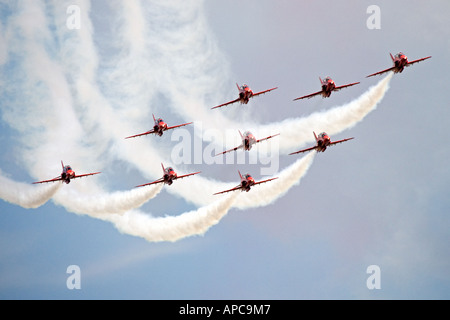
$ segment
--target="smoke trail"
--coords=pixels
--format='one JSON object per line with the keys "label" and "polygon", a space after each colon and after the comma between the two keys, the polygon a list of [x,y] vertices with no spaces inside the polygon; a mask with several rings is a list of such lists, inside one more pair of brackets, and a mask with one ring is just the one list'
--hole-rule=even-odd
{"label": "smoke trail", "polygon": [[207,206],[176,216],[168,216],[159,218],[155,218],[138,211],[131,211],[124,214],[105,217],[104,219],[113,223],[117,229],[123,233],[143,238],[152,242],[169,241],[174,242],[187,237],[195,235],[202,235],[210,228],[218,223],[228,212],[238,195],[234,193],[214,202]]}
{"label": "smoke trail", "polygon": [[[85,163],[88,159],[100,161],[106,153],[106,160],[124,159],[148,177],[160,176],[159,162],[167,161],[167,148],[156,139],[142,139],[131,143],[122,139],[141,126],[149,114],[156,108],[154,104],[164,102],[178,114],[195,115],[204,125],[220,129],[229,128],[257,127],[260,134],[266,129],[269,135],[283,127],[281,149],[288,151],[305,141],[312,141],[312,130],[326,130],[330,133],[338,132],[357,124],[382,99],[390,77],[382,81],[355,102],[323,113],[314,114],[305,119],[289,119],[281,123],[258,126],[254,123],[230,121],[222,115],[212,114],[209,109],[212,96],[204,96],[211,86],[219,89],[223,73],[216,57],[218,51],[206,27],[202,13],[200,5],[184,11],[165,3],[153,3],[141,13],[140,2],[113,3],[114,8],[118,5],[125,9],[122,22],[126,27],[119,39],[129,39],[110,64],[103,64],[104,69],[99,70],[99,61],[89,17],[90,3],[83,0],[83,19],[81,31],[73,33],[64,28],[64,17],[57,14],[57,2],[53,5],[56,30],[61,47],[56,47],[56,60],[46,49],[55,45],[47,25],[43,3],[35,1],[32,6],[24,5],[19,16],[10,20],[9,32],[18,36],[8,37],[12,53],[21,53],[22,60],[17,68],[27,76],[21,91],[33,93],[32,103],[23,103],[25,118],[14,108],[8,109],[7,116],[8,122],[22,133],[27,148],[23,152],[27,161],[32,160],[31,173],[43,173],[50,171],[46,167],[58,153],[70,154],[79,163]],[[228,189],[229,184],[197,176],[191,177],[189,182],[167,190],[180,196],[202,208],[175,217],[153,218],[139,211],[126,211],[130,208],[138,206],[158,193],[157,189],[146,188],[138,191],[107,193],[91,179],[55,195],[55,201],[72,211],[111,221],[122,231],[156,241],[174,241],[193,234],[201,234],[221,219],[232,206],[240,209],[265,205],[276,200],[301,179],[307,171],[314,157],[312,152],[281,172],[280,179],[254,188],[248,194],[236,192],[219,200],[207,191]],[[168,12],[176,12],[181,24],[174,28],[162,23]],[[317,124],[329,125],[323,129],[316,129]],[[104,215],[104,213],[120,213],[124,215]],[[89,195],[100,194],[99,198]],[[233,201],[239,195],[239,202]],[[17,75],[18,82],[22,75]],[[95,165],[95,170],[102,169]]]}
{"label": "smoke trail", "polygon": [[[113,215],[101,216],[99,218],[113,223],[118,230],[123,233],[143,238],[151,242],[169,241],[174,242],[184,238],[196,235],[202,235],[213,226],[217,224],[227,214],[230,209],[234,207],[242,209],[267,205],[275,201],[289,190],[293,186],[299,183],[301,178],[306,174],[314,158],[315,154],[313,152],[298,160],[279,175],[279,179],[260,185],[254,187],[248,192],[232,192],[221,197],[210,204],[193,211],[187,212],[177,216],[168,216],[160,218],[155,218],[140,211],[129,211],[122,215]],[[212,189],[208,186],[208,190]]]}
{"label": "smoke trail", "polygon": [[345,105],[333,108],[329,110],[321,112],[316,112],[305,118],[287,119],[279,123],[266,125],[264,130],[273,131],[279,128],[282,138],[280,142],[280,151],[284,152],[295,151],[291,149],[308,142],[315,141],[313,130],[317,133],[324,131],[331,135],[336,134],[351,128],[361,121],[371,112],[375,110],[389,88],[389,83],[392,77],[393,73],[391,73],[370,88],[358,98]]}
{"label": "smoke trail", "polygon": [[260,207],[268,205],[274,202],[285,194],[292,187],[299,184],[302,177],[305,176],[313,162],[316,152],[311,152],[298,160],[278,174],[278,179],[256,186],[249,191],[248,194],[242,194],[238,201],[234,207],[241,209]]}
{"label": "smoke trail", "polygon": [[61,204],[69,211],[80,214],[86,214],[93,217],[99,217],[106,214],[122,214],[133,209],[138,208],[151,199],[157,196],[162,189],[162,184],[146,188],[138,188],[127,191],[119,191],[108,193],[100,190],[93,195],[90,191],[88,195],[84,195],[74,189],[66,190],[57,194],[54,198],[55,202]]}
{"label": "smoke trail", "polygon": [[8,60],[2,70],[2,78],[6,79],[5,86],[1,88],[5,103],[1,105],[3,118],[20,134],[20,142],[18,146],[23,164],[33,176],[37,174],[47,176],[52,174],[54,161],[70,158],[72,162],[79,162],[73,160],[88,159],[89,149],[80,146],[80,142],[83,137],[83,131],[79,124],[77,115],[73,108],[73,101],[64,71],[58,63],[54,53],[48,49],[56,46],[53,36],[47,26],[47,18],[45,14],[45,4],[39,1],[20,2],[11,9],[14,13],[7,19],[6,32],[9,36],[5,45],[8,50]]}
{"label": "smoke trail", "polygon": [[[357,99],[345,105],[322,112],[317,112],[305,118],[288,119],[280,123],[262,126],[269,132],[273,133],[278,129],[281,133],[279,141],[280,150],[288,152],[292,152],[297,150],[304,144],[308,142],[315,142],[313,132],[327,131],[330,135],[335,134],[350,128],[363,120],[365,116],[375,109],[378,103],[381,101],[389,87],[388,85],[392,75],[388,75],[371,88]],[[168,188],[168,192],[180,195],[188,201],[199,206],[208,204],[214,201],[212,195],[204,195],[204,186],[207,185],[216,190],[224,189],[228,184],[211,179],[199,175],[189,178],[189,184],[181,185],[177,188]],[[132,164],[141,171],[144,175],[153,174],[149,170],[149,162],[144,159],[151,159],[155,151],[147,146],[143,140],[130,143],[129,145],[120,145],[121,150],[118,153],[125,156],[127,161]],[[156,164],[156,158],[152,165],[158,169],[160,164]]]}
{"label": "smoke trail", "polygon": [[[392,76],[391,74],[370,89],[359,98],[347,104],[322,112],[317,112],[305,118],[289,119],[278,123],[258,124],[251,120],[243,120],[243,115],[248,114],[241,108],[235,112],[228,112],[224,110],[211,111],[209,107],[229,100],[219,100],[225,97],[220,93],[228,91],[222,89],[228,86],[218,82],[218,78],[229,83],[234,83],[224,76],[220,66],[219,51],[215,45],[213,36],[207,27],[204,13],[199,5],[187,8],[168,3],[158,5],[152,4],[148,9],[147,20],[162,23],[152,23],[146,39],[136,37],[126,40],[137,45],[138,41],[146,41],[154,59],[159,67],[153,66],[158,74],[163,75],[161,81],[164,85],[159,89],[169,101],[163,105],[168,107],[178,115],[182,116],[184,121],[193,121],[201,122],[201,130],[197,130],[203,139],[205,130],[221,130],[225,133],[234,134],[239,130],[249,129],[256,132],[263,137],[282,131],[280,147],[282,152],[288,152],[300,145],[314,141],[312,131],[326,130],[330,134],[338,133],[353,126],[364,118],[370,111],[374,110],[383,97],[388,88],[388,84]],[[223,148],[232,147],[224,145],[226,141],[233,141],[232,137],[223,135],[215,137],[214,143]],[[132,21],[131,11],[123,16],[126,21]],[[233,86],[233,92],[228,98],[238,96]],[[169,28],[163,21],[168,20],[172,22]],[[290,101],[294,108],[299,106]],[[158,71],[163,66],[164,70]]]}
{"label": "smoke trail", "polygon": [[40,207],[53,197],[60,187],[62,183],[58,183],[46,185],[31,185],[14,181],[4,176],[0,173],[0,198],[8,202],[22,207],[28,209],[34,209]]}

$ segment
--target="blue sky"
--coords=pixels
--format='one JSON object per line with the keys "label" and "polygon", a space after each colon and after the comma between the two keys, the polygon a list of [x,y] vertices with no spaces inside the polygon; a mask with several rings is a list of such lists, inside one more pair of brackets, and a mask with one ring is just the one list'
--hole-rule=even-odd
{"label": "blue sky", "polygon": [[[445,161],[450,157],[447,145],[450,96],[444,88],[450,45],[447,23],[450,6],[446,1],[434,1],[433,5],[408,1],[339,1],[266,1],[187,1],[179,2],[35,1],[1,2],[0,51],[0,125],[2,189],[0,195],[0,299],[449,299],[449,202],[447,190],[450,174]],[[168,123],[198,122],[183,133],[198,132],[200,122],[206,133],[228,129],[226,139],[232,139],[245,124],[259,124],[252,129],[258,136],[277,129],[296,134],[293,144],[286,134],[273,144],[280,144],[279,173],[300,163],[302,157],[286,155],[312,143],[311,119],[301,128],[282,126],[318,112],[328,119],[326,111],[341,105],[344,113],[348,104],[364,95],[384,77],[364,78],[391,65],[389,55],[402,51],[412,60],[431,55],[431,59],[406,69],[389,80],[389,88],[373,110],[356,123],[336,129],[320,127],[314,130],[336,132],[331,139],[356,138],[315,156],[299,182],[266,204],[257,206],[276,185],[264,184],[236,197],[233,207],[215,223],[203,218],[212,193],[238,184],[237,170],[252,172],[256,179],[262,179],[259,163],[231,163],[207,165],[203,162],[176,166],[180,172],[202,171],[202,179],[185,178],[163,188],[130,213],[130,224],[111,217],[116,214],[96,212],[97,204],[138,195],[131,187],[160,178],[160,162],[174,160],[175,133],[123,142],[122,137],[150,129],[153,114],[164,114]],[[35,194],[30,182],[59,175],[60,159],[72,165],[78,173],[102,170],[102,174],[59,186],[52,199],[30,210],[6,200],[11,189],[19,194]],[[256,91],[278,86],[277,90],[252,100],[248,105],[234,105],[214,111],[209,108],[236,97],[236,83],[247,83]],[[330,98],[292,101],[296,97],[319,90],[319,79],[330,75],[338,85],[357,81],[361,84],[332,94]],[[82,18],[80,30],[67,30],[67,7],[73,3],[79,6]],[[66,285],[69,265],[81,267],[81,290],[69,290]],[[381,267],[381,289],[369,290],[366,285],[369,265]],[[367,29],[368,6],[374,4],[380,6],[381,30]],[[154,235],[180,237],[173,241],[152,241]],[[192,231],[202,223],[208,226],[203,232]],[[81,204],[91,211],[80,213]],[[204,136],[202,148],[209,144]]]}

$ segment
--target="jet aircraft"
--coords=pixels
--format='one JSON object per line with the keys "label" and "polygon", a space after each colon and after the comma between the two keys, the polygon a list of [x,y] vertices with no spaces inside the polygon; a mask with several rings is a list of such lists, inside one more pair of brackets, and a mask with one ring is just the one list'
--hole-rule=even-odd
{"label": "jet aircraft", "polygon": [[177,174],[172,167],[165,168],[163,164],[161,163],[162,168],[163,172],[163,177],[155,181],[148,183],[136,186],[136,188],[155,184],[160,183],[162,183],[170,185],[174,182],[172,181],[179,179],[194,175],[200,173],[200,172],[191,173],[184,175],[178,176]]}
{"label": "jet aircraft", "polygon": [[323,152],[328,148],[326,147],[330,146],[350,140],[354,139],[353,137],[337,141],[331,142],[329,135],[324,132],[320,133],[318,137],[313,131],[314,136],[316,140],[316,146],[305,149],[288,154],[291,155],[305,152],[313,150],[315,150],[318,152]]}
{"label": "jet aircraft", "polygon": [[35,182],[33,182],[33,184],[37,184],[61,181],[67,184],[69,184],[71,180],[72,179],[79,178],[87,176],[95,175],[100,173],[102,172],[97,172],[79,175],[76,175],[70,165],[68,165],[64,166],[63,161],[61,161],[62,168],[62,172],[61,175],[53,179]]}
{"label": "jet aircraft", "polygon": [[333,91],[337,91],[341,89],[355,85],[360,83],[361,82],[357,82],[344,85],[340,86],[336,86],[334,81],[329,77],[327,77],[322,80],[319,76],[319,79],[321,83],[322,90],[314,93],[297,98],[292,101],[294,101],[306,98],[311,98],[317,95],[322,95],[323,98],[331,97],[330,96]]}
{"label": "jet aircraft", "polygon": [[411,61],[408,61],[408,59],[406,55],[401,52],[397,53],[394,58],[390,52],[390,56],[392,60],[393,64],[393,66],[389,68],[372,74],[367,76],[367,77],[371,77],[376,75],[380,75],[387,72],[392,71],[395,73],[400,73],[405,69],[403,68],[408,67],[415,63],[423,61],[428,59],[432,57],[430,56]]}
{"label": "jet aircraft", "polygon": [[169,127],[165,121],[164,123],[164,120],[160,118],[156,119],[154,115],[153,116],[154,122],[154,126],[152,130],[146,132],[131,136],[124,138],[127,139],[133,138],[137,137],[150,134],[157,134],[158,136],[162,136],[164,132],[165,131],[192,124],[193,122],[181,124],[182,125],[177,125]]}
{"label": "jet aircraft", "polygon": [[242,175],[238,169],[238,171],[241,181],[241,183],[237,186],[231,189],[215,193],[213,194],[216,195],[221,194],[237,190],[246,191],[246,192],[250,191],[251,187],[259,184],[278,179],[278,177],[272,178],[265,180],[256,182],[253,177],[249,174]]}
{"label": "jet aircraft", "polygon": [[240,136],[241,134],[242,143],[241,145],[229,150],[223,152],[215,155],[219,155],[224,154],[228,152],[235,151],[238,149],[242,148],[246,151],[252,150],[251,149],[253,145],[262,141],[267,140],[271,138],[279,135],[279,133],[274,135],[269,136],[265,138],[257,140],[254,136],[250,131],[246,131],[243,135],[239,130]]}
{"label": "jet aircraft", "polygon": [[239,97],[236,99],[225,103],[214,107],[210,109],[214,109],[218,108],[238,102],[242,104],[246,104],[248,103],[250,98],[269,92],[278,88],[279,87],[276,87],[266,90],[255,93],[252,90],[249,86],[245,84],[240,87],[236,82],[236,85],[239,91]]}

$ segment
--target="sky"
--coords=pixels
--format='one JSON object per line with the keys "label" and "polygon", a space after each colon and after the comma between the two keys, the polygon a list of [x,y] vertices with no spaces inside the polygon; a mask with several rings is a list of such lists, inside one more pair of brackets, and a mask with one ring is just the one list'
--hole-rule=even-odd
{"label": "sky", "polygon": [[[267,299],[272,300],[341,299],[450,299],[449,208],[448,186],[450,181],[448,135],[450,95],[445,88],[445,70],[449,70],[450,32],[447,26],[450,3],[443,1],[277,1],[48,1],[0,1],[0,248],[0,299],[135,299],[158,300],[191,299]],[[366,78],[369,74],[391,67],[390,55],[402,51],[411,60],[433,56],[399,73]],[[213,155],[240,144],[239,131],[251,130],[257,138],[281,133],[246,152],[241,150],[221,158]],[[101,171],[99,175],[74,180],[69,184],[32,185],[36,181],[50,179],[61,174],[61,161],[72,166],[77,174]],[[275,87],[278,89],[252,99],[247,105],[234,104],[211,111],[212,107],[237,98],[236,84],[247,84],[256,92]],[[329,98],[293,99],[320,90],[319,77],[331,76],[337,85],[355,82],[360,84],[332,93]],[[331,140],[355,138],[327,149],[324,153],[288,154],[315,145],[313,131],[330,133]],[[164,133],[127,140],[123,138],[152,129],[153,114],[174,125],[193,121],[192,125]],[[217,196],[212,194],[238,185],[239,171],[260,180],[279,177],[273,181],[253,187],[250,191]],[[197,175],[166,185],[133,188],[162,177],[161,162],[181,174],[202,171]]]}

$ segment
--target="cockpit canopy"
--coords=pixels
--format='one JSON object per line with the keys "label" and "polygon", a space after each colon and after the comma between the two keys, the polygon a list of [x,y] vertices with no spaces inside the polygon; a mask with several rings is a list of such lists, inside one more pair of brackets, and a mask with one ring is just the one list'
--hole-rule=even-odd
{"label": "cockpit canopy", "polygon": [[247,89],[248,87],[248,85],[247,84],[243,84],[242,87],[242,89]]}
{"label": "cockpit canopy", "polygon": [[171,172],[174,171],[172,167],[168,167],[166,170],[167,172]]}
{"label": "cockpit canopy", "polygon": [[164,122],[162,118],[158,118],[160,119],[157,119],[157,123],[161,123]]}
{"label": "cockpit canopy", "polygon": [[244,178],[248,180],[249,179],[253,177],[249,174],[245,174],[244,177]]}
{"label": "cockpit canopy", "polygon": [[328,76],[324,79],[327,83],[328,82],[332,81],[331,77],[329,76]]}
{"label": "cockpit canopy", "polygon": [[243,135],[245,136],[243,137],[252,136],[254,135],[249,131],[245,131]]}
{"label": "cockpit canopy", "polygon": [[399,58],[401,57],[405,55],[401,52],[400,52],[394,57]]}
{"label": "cockpit canopy", "polygon": [[320,133],[318,137],[321,138],[325,138],[323,137],[327,136],[329,135],[325,132],[321,132],[323,133]]}
{"label": "cockpit canopy", "polygon": [[70,165],[66,165],[68,166],[65,166],[65,170],[67,171],[72,170],[71,166]]}

